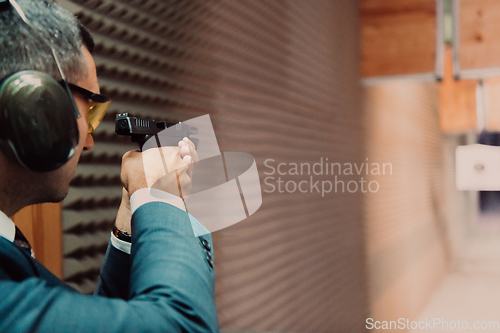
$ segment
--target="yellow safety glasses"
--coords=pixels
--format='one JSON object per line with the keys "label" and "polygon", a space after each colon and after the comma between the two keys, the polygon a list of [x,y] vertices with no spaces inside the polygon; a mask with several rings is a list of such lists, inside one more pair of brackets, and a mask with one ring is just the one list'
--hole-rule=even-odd
{"label": "yellow safety glasses", "polygon": [[94,93],[90,91],[76,85],[68,83],[69,89],[74,92],[79,93],[83,97],[92,101],[87,111],[87,115],[86,119],[88,124],[88,134],[90,134],[94,131],[101,121],[105,115],[108,109],[111,102],[110,99],[102,95]]}

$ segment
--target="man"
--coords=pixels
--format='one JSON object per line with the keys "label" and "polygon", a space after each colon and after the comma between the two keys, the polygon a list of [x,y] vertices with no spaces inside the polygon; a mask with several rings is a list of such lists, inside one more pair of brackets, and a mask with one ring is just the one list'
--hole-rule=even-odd
{"label": "man", "polygon": [[[0,332],[79,332],[209,332],[218,331],[213,289],[214,283],[211,236],[194,237],[188,213],[167,203],[181,199],[175,196],[179,187],[175,173],[166,174],[165,170],[154,162],[160,150],[152,149],[143,153],[131,152],[124,155],[122,165],[123,198],[116,223],[121,240],[113,236],[105,258],[95,296],[81,295],[51,274],[22,247],[22,237],[9,218],[24,206],[45,202],[57,202],[65,198],[81,152],[92,148],[93,141],[88,124],[95,98],[99,101],[99,93],[95,65],[91,55],[93,43],[89,35],[70,14],[48,0],[10,0],[9,5],[0,8],[0,81],[13,73],[24,70],[36,70],[48,73],[57,80],[62,79],[52,52],[46,43],[50,44],[70,85],[79,116],[76,121],[79,134],[78,143],[71,151],[69,161],[52,171],[35,171],[28,169],[19,154],[0,142],[0,287]],[[189,160],[196,157],[193,144],[186,139],[179,147],[162,148],[161,153],[169,170],[177,169],[182,188],[189,188],[192,165]],[[147,184],[160,179],[163,200],[150,196]],[[37,32],[33,31],[22,19],[23,14]],[[127,243],[126,235],[132,233],[132,243]],[[12,8],[18,4],[22,13]],[[5,102],[0,99],[0,113]],[[7,141],[1,132],[2,141]]]}

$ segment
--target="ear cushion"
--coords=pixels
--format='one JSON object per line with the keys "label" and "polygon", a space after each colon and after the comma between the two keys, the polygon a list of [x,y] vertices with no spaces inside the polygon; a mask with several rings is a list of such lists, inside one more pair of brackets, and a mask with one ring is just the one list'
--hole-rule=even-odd
{"label": "ear cushion", "polygon": [[0,87],[0,138],[8,143],[20,163],[31,170],[36,171],[51,171],[60,167],[70,159],[79,140],[79,134],[73,102],[64,87],[48,74],[36,71],[21,71],[10,76],[1,82]]}

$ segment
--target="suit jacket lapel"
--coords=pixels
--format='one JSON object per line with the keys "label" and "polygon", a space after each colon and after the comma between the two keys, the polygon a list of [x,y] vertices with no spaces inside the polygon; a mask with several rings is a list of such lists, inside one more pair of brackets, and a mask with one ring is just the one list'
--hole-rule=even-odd
{"label": "suit jacket lapel", "polygon": [[0,280],[4,279],[18,281],[22,281],[29,278],[40,278],[46,281],[49,286],[63,286],[74,291],[74,289],[64,283],[49,271],[35,259],[31,257],[31,251],[26,248],[21,248],[15,245],[7,239],[0,237]]}

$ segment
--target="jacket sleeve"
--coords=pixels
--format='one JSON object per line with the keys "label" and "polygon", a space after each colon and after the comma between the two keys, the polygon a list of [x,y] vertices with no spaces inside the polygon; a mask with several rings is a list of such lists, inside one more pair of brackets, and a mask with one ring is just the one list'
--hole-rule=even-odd
{"label": "jacket sleeve", "polygon": [[111,298],[120,298],[124,300],[128,300],[128,292],[130,276],[131,259],[129,254],[115,248],[110,242],[108,246],[104,260],[100,272],[99,280],[94,295],[103,296]]}
{"label": "jacket sleeve", "polygon": [[[62,287],[49,287],[45,281],[38,278],[30,278],[20,282],[10,281],[0,281],[0,331],[26,332],[30,331],[47,332],[212,332],[218,331],[214,294],[214,273],[207,259],[207,249],[193,233],[187,213],[165,203],[154,202],[141,205],[132,216],[132,241],[130,275],[128,302],[122,299],[83,295],[69,291]],[[208,242],[211,247],[211,237],[205,237]]]}

